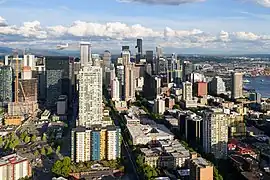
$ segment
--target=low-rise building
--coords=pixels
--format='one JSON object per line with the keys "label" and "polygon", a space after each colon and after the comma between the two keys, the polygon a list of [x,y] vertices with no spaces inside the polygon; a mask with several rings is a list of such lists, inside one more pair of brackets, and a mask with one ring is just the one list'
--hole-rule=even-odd
{"label": "low-rise building", "polygon": [[134,124],[128,125],[127,123],[127,128],[129,132],[131,140],[132,140],[134,145],[138,145],[140,144],[145,145],[149,143],[155,143],[161,140],[172,140],[174,139],[174,135],[170,132],[170,130],[163,125],[154,123],[153,124],[149,124],[145,125],[141,124],[137,125],[132,125]]}
{"label": "low-rise building", "polygon": [[147,148],[142,148],[140,149],[144,156],[145,163],[152,167],[156,168],[160,168],[175,169],[178,167],[184,167],[186,163],[186,161],[190,158],[190,154],[188,150],[185,149],[181,143],[176,140],[163,140],[159,142],[158,146]]}

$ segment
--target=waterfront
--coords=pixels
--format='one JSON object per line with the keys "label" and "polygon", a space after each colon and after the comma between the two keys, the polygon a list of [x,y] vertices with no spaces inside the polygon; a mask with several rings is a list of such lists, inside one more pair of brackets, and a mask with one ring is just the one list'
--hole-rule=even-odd
{"label": "waterfront", "polygon": [[270,76],[257,76],[259,77],[255,77],[243,78],[248,80],[250,81],[249,83],[245,83],[244,86],[245,88],[250,89],[255,89],[258,93],[262,94],[262,97],[265,98],[270,98]]}

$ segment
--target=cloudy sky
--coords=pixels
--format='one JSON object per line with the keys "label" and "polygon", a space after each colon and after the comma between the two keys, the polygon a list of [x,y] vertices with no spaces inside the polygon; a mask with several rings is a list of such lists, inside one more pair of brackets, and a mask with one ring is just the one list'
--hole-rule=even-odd
{"label": "cloudy sky", "polygon": [[143,38],[144,42],[144,50],[154,50],[156,46],[160,46],[164,48],[165,52],[190,53],[222,53],[227,54],[234,53],[270,53],[270,0],[0,0],[0,46],[16,48],[46,48],[55,49],[56,45],[62,43],[71,43],[70,49],[74,50],[78,48],[78,43],[83,40],[91,40],[94,51],[102,51],[106,49],[116,52],[120,52],[122,45],[129,45],[134,47],[136,38]]}

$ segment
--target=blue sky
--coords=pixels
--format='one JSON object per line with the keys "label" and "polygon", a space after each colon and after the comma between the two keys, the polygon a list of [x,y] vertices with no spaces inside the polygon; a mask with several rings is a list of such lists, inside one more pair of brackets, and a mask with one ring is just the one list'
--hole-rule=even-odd
{"label": "blue sky", "polygon": [[116,52],[120,51],[122,45],[129,45],[133,46],[136,38],[143,38],[145,49],[153,49],[158,45],[162,46],[168,52],[177,51],[181,52],[206,53],[267,53],[270,48],[270,0],[121,0],[88,0],[0,0],[0,46],[19,47],[23,47],[54,48],[56,44],[67,42],[74,45],[69,48],[77,49],[76,43],[84,39],[91,39],[93,45],[93,49],[102,50],[108,49]]}

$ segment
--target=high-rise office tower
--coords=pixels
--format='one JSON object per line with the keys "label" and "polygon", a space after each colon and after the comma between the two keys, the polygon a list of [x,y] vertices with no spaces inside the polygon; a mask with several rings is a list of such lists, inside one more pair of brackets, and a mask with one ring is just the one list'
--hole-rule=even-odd
{"label": "high-rise office tower", "polygon": [[128,46],[122,46],[122,51],[126,51],[124,50],[129,51],[130,49],[130,47]]}
{"label": "high-rise office tower", "polygon": [[124,89],[125,77],[125,73],[124,69],[125,69],[123,65],[118,65],[116,68],[116,77],[118,78],[120,85],[119,92],[121,101],[124,97]]}
{"label": "high-rise office tower", "polygon": [[184,82],[183,85],[183,92],[182,99],[185,101],[189,101],[193,99],[192,90],[193,86],[192,88],[192,83],[191,83],[187,81],[188,82]]}
{"label": "high-rise office tower", "polygon": [[47,100],[46,99],[46,76],[45,59],[46,61],[45,57],[36,57],[35,62],[35,69],[36,70],[32,71],[33,75],[33,78],[37,78],[38,82],[38,100],[43,101]]}
{"label": "high-rise office tower", "polygon": [[119,78],[115,78],[112,80],[111,95],[112,101],[119,101],[120,99],[120,83],[118,79]]}
{"label": "high-rise office tower", "polygon": [[183,73],[182,77],[182,81],[187,81],[187,76],[193,72],[194,70],[193,64],[192,63],[188,61],[184,61],[183,64],[183,69],[182,73]]}
{"label": "high-rise office tower", "polygon": [[203,148],[205,153],[211,153],[218,159],[223,159],[227,157],[227,152],[228,132],[228,118],[227,114],[223,113],[223,109],[211,109],[209,110],[205,110],[203,113]]}
{"label": "high-rise office tower", "polygon": [[209,84],[209,88],[210,92],[211,92],[218,95],[218,94],[222,94],[226,93],[226,88],[225,83],[221,77],[217,76],[215,76]]}
{"label": "high-rise office tower", "polygon": [[156,57],[159,58],[163,56],[163,52],[161,47],[159,46],[157,47],[156,48]]}
{"label": "high-rise office tower", "polygon": [[9,66],[0,66],[0,106],[2,105],[6,105],[10,102],[12,102],[13,98],[12,86],[13,82],[13,71],[11,67]]}
{"label": "high-rise office tower", "polygon": [[69,57],[63,56],[57,56],[53,57],[46,57],[45,65],[46,69],[46,90],[47,98],[46,96],[47,106],[50,107],[54,107],[60,95],[67,95],[69,99],[70,97],[71,84],[70,73],[70,64]]}
{"label": "high-rise office tower", "polygon": [[146,51],[146,62],[152,64],[153,63],[154,53],[153,51]]}
{"label": "high-rise office tower", "polygon": [[123,65],[127,65],[131,63],[130,60],[131,56],[129,51],[125,50],[126,51],[122,51],[122,60],[123,64],[122,62]]}
{"label": "high-rise office tower", "polygon": [[109,68],[111,67],[111,53],[107,50],[106,50],[103,55],[103,63],[104,67]]}
{"label": "high-rise office tower", "polygon": [[[124,69],[124,86],[123,91],[124,99],[125,101],[134,100],[135,98],[135,80],[134,67],[135,69],[134,63],[131,63],[130,60],[130,52],[128,51],[123,51],[122,54]],[[118,79],[121,80],[121,78]]]}
{"label": "high-rise office tower", "polygon": [[91,65],[92,63],[92,59],[91,55],[92,57],[91,50],[91,44],[88,42],[81,42],[80,45],[80,52],[81,66],[84,66],[90,63]]}
{"label": "high-rise office tower", "polygon": [[142,47],[143,49],[142,45],[143,47],[142,40],[143,39],[137,39],[137,43],[136,48],[138,49],[138,53],[136,57],[136,61],[139,62],[142,57],[143,51]]}
{"label": "high-rise office tower", "polygon": [[101,124],[102,117],[103,113],[102,108],[102,68],[94,66],[87,65],[82,68],[79,73],[79,126],[89,127],[96,124]]}
{"label": "high-rise office tower", "polygon": [[243,75],[242,73],[234,72],[231,77],[232,83],[231,98],[234,99],[240,98],[243,97]]}
{"label": "high-rise office tower", "polygon": [[154,52],[152,51],[146,51],[146,62],[149,64],[151,64],[151,74],[154,73],[154,63],[153,65],[154,57]]}
{"label": "high-rise office tower", "polygon": [[134,73],[134,64],[132,63],[130,64],[128,64],[124,66],[125,79],[124,84],[124,97],[125,101],[134,100],[135,100],[135,87],[136,89],[135,85],[136,81]]}

